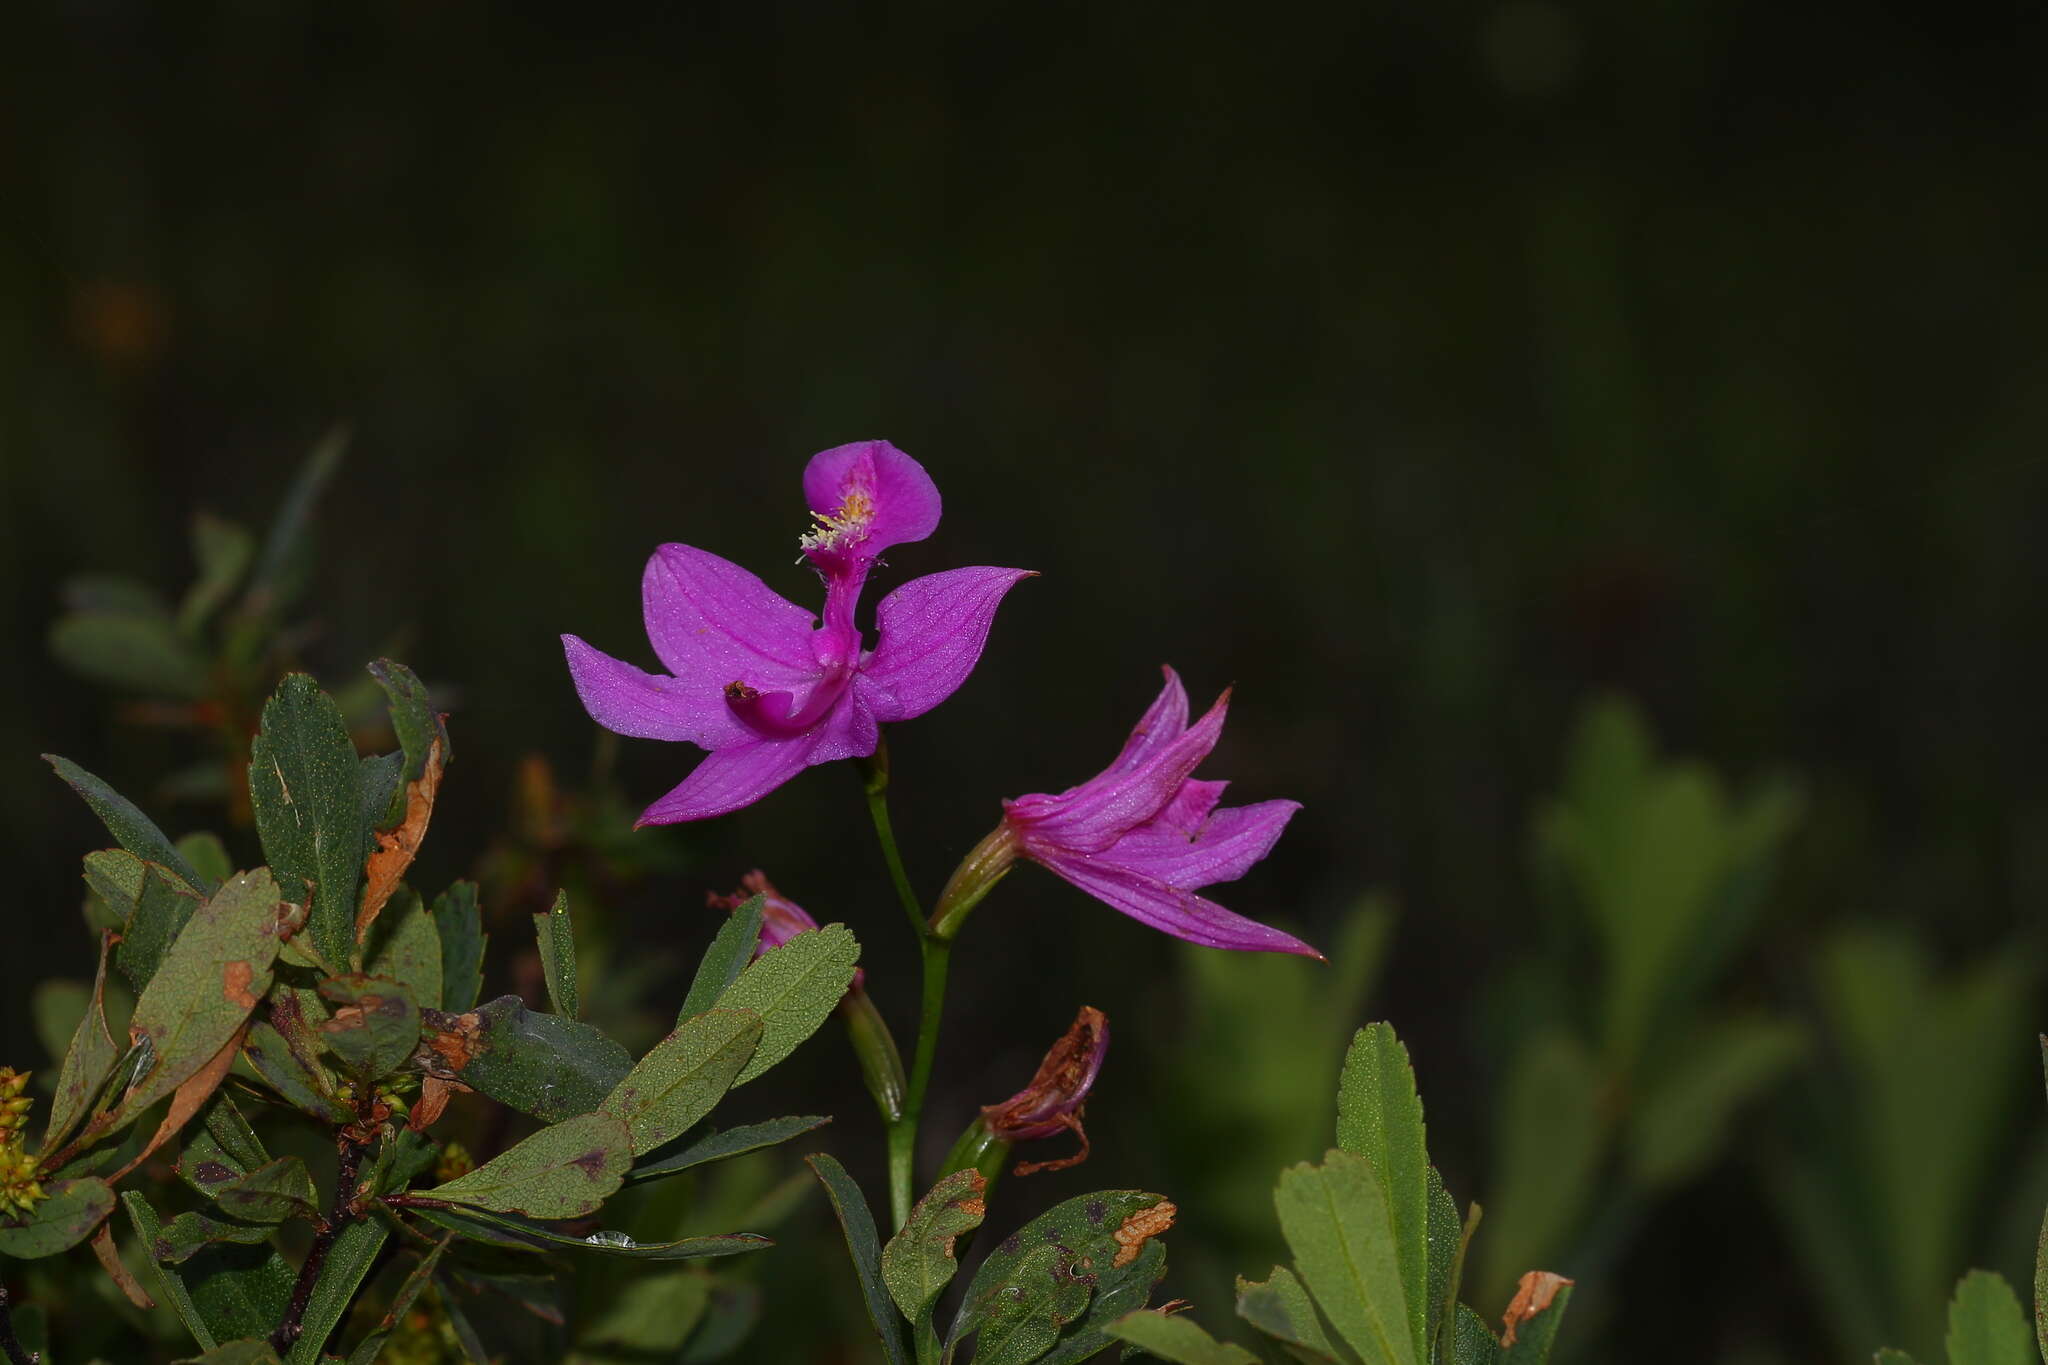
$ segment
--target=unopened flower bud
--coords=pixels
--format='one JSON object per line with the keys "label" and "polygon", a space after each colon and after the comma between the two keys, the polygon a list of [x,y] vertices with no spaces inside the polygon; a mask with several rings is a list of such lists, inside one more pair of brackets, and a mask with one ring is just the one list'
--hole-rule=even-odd
{"label": "unopened flower bud", "polygon": [[1051,1047],[1028,1086],[1000,1104],[982,1107],[982,1120],[992,1137],[1007,1142],[1038,1140],[1070,1130],[1080,1142],[1080,1150],[1072,1156],[1046,1161],[1022,1163],[1015,1169],[1018,1175],[1069,1168],[1087,1159],[1090,1146],[1082,1122],[1086,1099],[1106,1054],[1108,1031],[1106,1016],[1094,1007],[1083,1006],[1069,1030]]}
{"label": "unopened flower bud", "polygon": [[463,1144],[451,1139],[443,1145],[436,1163],[435,1175],[438,1182],[445,1183],[470,1172],[475,1167],[474,1159]]}
{"label": "unopened flower bud", "polygon": [[[791,940],[799,934],[819,928],[818,922],[800,906],[783,896],[760,870],[756,869],[741,877],[741,890],[726,895],[707,893],[707,906],[733,912],[756,894],[762,897],[763,921],[755,953],[757,958]],[[850,989],[864,990],[864,971],[856,970]]]}

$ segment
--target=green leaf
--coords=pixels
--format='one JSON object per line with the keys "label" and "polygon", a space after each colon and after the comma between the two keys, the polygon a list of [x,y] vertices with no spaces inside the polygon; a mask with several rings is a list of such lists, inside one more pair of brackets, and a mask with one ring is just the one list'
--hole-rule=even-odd
{"label": "green leaf", "polygon": [[758,1251],[776,1245],[769,1237],[746,1233],[710,1235],[663,1242],[642,1242],[623,1232],[605,1229],[574,1237],[532,1220],[465,1207],[439,1208],[418,1205],[409,1209],[421,1218],[473,1240],[500,1247],[535,1252],[570,1250],[632,1260],[668,1261],[711,1258]]}
{"label": "green leaf", "polygon": [[137,992],[145,991],[167,952],[204,900],[160,865],[141,861],[124,852],[105,851],[88,856],[88,880],[112,906],[125,908],[111,896],[112,879],[103,874],[127,868],[114,860],[134,860],[140,871],[134,897],[125,903],[126,914],[114,964]]}
{"label": "green leaf", "polygon": [[448,1183],[424,1192],[422,1197],[499,1212],[517,1213],[540,1219],[572,1218],[591,1213],[617,1188],[631,1161],[631,1135],[624,1121],[602,1112],[581,1115],[538,1131],[490,1161]]}
{"label": "green leaf", "polygon": [[1948,1365],[2038,1365],[2036,1346],[2028,1330],[2026,1316],[2008,1283],[1998,1274],[1975,1269],[1960,1279],[1949,1308],[1947,1340]]}
{"label": "green leaf", "polygon": [[441,941],[434,918],[423,908],[418,894],[401,885],[371,927],[371,951],[367,956],[365,969],[370,975],[388,978],[402,984],[418,1006],[430,1009],[443,1009],[444,972]]}
{"label": "green leaf", "polygon": [[54,1154],[88,1115],[112,1073],[122,1051],[111,1036],[104,1016],[104,995],[112,935],[103,933],[99,961],[87,1008],[77,1024],[65,1051],[51,1102],[50,1117],[39,1151]]}
{"label": "green leaf", "polygon": [[1562,1280],[1556,1286],[1554,1295],[1546,1306],[1532,1316],[1523,1318],[1516,1323],[1514,1341],[1502,1340],[1500,1365],[1541,1365],[1548,1360],[1552,1345],[1572,1293],[1572,1282]]}
{"label": "green leaf", "polygon": [[711,1009],[721,994],[729,987],[752,958],[759,939],[763,918],[764,896],[757,894],[738,906],[721,926],[699,964],[678,1015],[678,1022]]}
{"label": "green leaf", "polygon": [[114,1194],[107,1184],[95,1177],[48,1182],[44,1186],[45,1198],[35,1204],[26,1215],[15,1215],[22,1221],[0,1220],[0,1255],[25,1260],[53,1255],[71,1248],[92,1234],[114,1208]]}
{"label": "green leaf", "polygon": [[1594,1195],[1596,1178],[1609,1138],[1602,1120],[1602,1075],[1582,1044],[1565,1034],[1555,1033],[1530,1040],[1512,1062],[1496,1118],[1494,1198],[1488,1205],[1488,1235],[1481,1243],[1484,1253],[1478,1295],[1483,1301],[1504,1301],[1524,1269],[1550,1260],[1567,1244]]}
{"label": "green leaf", "polygon": [[1461,1303],[1455,1311],[1450,1365],[1495,1365],[1499,1352],[1498,1343],[1483,1319],[1471,1308]]}
{"label": "green leaf", "polygon": [[161,593],[148,584],[132,578],[113,574],[84,573],[69,577],[60,585],[61,600],[68,609],[83,611],[102,610],[147,614],[167,614],[169,609]]}
{"label": "green leaf", "polygon": [[762,1019],[763,1035],[760,1044],[733,1084],[745,1084],[781,1061],[822,1025],[843,996],[855,970],[860,945],[843,925],[834,924],[799,934],[747,966],[715,1002],[718,1010],[751,1010]]}
{"label": "green leaf", "polygon": [[458,1079],[484,1095],[549,1123],[595,1110],[631,1069],[632,1058],[625,1048],[595,1028],[560,1016],[527,1010],[517,996],[504,996],[460,1016],[430,1011],[424,1018],[431,1046]]}
{"label": "green leaf", "polygon": [[970,1333],[979,1332],[976,1362],[1030,1361],[1052,1349],[1063,1332],[1087,1311],[1094,1288],[1110,1283],[1113,1273],[1139,1260],[1149,1244],[1170,1226],[1175,1208],[1160,1195],[1125,1189],[1082,1195],[1057,1205],[999,1243],[978,1269],[947,1335],[950,1350]]}
{"label": "green leaf", "polygon": [[987,1182],[979,1171],[969,1168],[946,1175],[915,1204],[905,1224],[882,1249],[879,1262],[881,1274],[898,1309],[921,1333],[928,1324],[934,1305],[959,1268],[954,1252],[954,1240],[981,1225],[986,1211],[982,1195]]}
{"label": "green leaf", "polygon": [[1163,1240],[1154,1239],[1146,1243],[1136,1259],[1121,1267],[1098,1270],[1094,1293],[1086,1315],[1078,1327],[1068,1332],[1050,1351],[1038,1358],[1037,1365],[1075,1365],[1092,1359],[1112,1343],[1107,1328],[1130,1312],[1146,1307],[1155,1284],[1165,1275],[1166,1249]]}
{"label": "green leaf", "polygon": [[483,931],[476,882],[458,880],[433,902],[431,914],[441,945],[442,981],[440,1009],[459,1013],[473,1008],[482,990],[482,969],[488,937]]}
{"label": "green leaf", "polygon": [[[2037,1343],[2043,1354],[2044,1360],[2048,1360],[2048,1214],[2044,1214],[2044,1219],[2037,1243],[2037,1255],[2034,1284],[2035,1298],[2035,1316]],[[2044,1044],[2044,1051],[2048,1051],[2048,1044]]]}
{"label": "green leaf", "polygon": [[180,837],[174,846],[206,881],[206,886],[216,886],[234,873],[234,865],[219,837],[209,831],[196,831]]}
{"label": "green leaf", "polygon": [[[163,1264],[163,1259],[152,1255],[150,1261],[164,1299],[169,1302],[202,1351],[213,1351],[219,1341],[201,1314],[181,1276]],[[163,1227],[155,1211],[140,1193],[128,1190],[120,1197],[145,1248],[154,1249],[161,1238]]]}
{"label": "green leaf", "polygon": [[1408,1055],[1390,1024],[1376,1023],[1356,1033],[1342,1068],[1338,1100],[1338,1146],[1367,1160],[1382,1186],[1394,1229],[1402,1292],[1409,1324],[1412,1353],[1418,1360],[1427,1360],[1429,1333],[1429,1169],[1423,1113]]}
{"label": "green leaf", "polygon": [[651,1353],[663,1360],[671,1360],[701,1320],[709,1304],[710,1290],[708,1278],[694,1269],[687,1268],[635,1278],[578,1334],[579,1345],[620,1347],[628,1351]]}
{"label": "green leaf", "polygon": [[1267,1282],[1254,1283],[1238,1279],[1236,1308],[1240,1317],[1266,1335],[1290,1347],[1295,1359],[1307,1362],[1337,1362],[1340,1358],[1337,1348],[1331,1344],[1322,1327],[1315,1305],[1298,1279],[1285,1267],[1275,1266]]}
{"label": "green leaf", "polygon": [[340,710],[308,674],[288,674],[262,710],[261,731],[252,742],[248,777],[255,822],[269,865],[289,898],[297,902],[312,888],[308,929],[314,947],[327,962],[338,967],[348,962],[354,945],[357,888],[368,845],[361,819],[361,769]]}
{"label": "green leaf", "polygon": [[169,839],[136,806],[93,775],[67,759],[45,753],[43,757],[62,780],[84,799],[122,848],[143,859],[166,866],[193,887],[203,891],[212,891],[214,883],[200,877]]}
{"label": "green leaf", "polygon": [[1875,1365],[1918,1365],[1914,1358],[1902,1351],[1886,1348],[1878,1351],[1874,1357]]}
{"label": "green leaf", "polygon": [[209,684],[207,664],[168,616],[110,611],[87,611],[67,614],[53,623],[48,640],[51,653],[69,669],[97,683],[146,695],[196,700],[206,695]]}
{"label": "green leaf", "polygon": [[358,1345],[348,1358],[348,1365],[375,1365],[381,1356],[384,1344],[430,1282],[451,1239],[445,1238],[432,1247],[401,1284],[378,1324]]}
{"label": "green leaf", "polygon": [[574,1019],[581,1013],[576,952],[566,893],[559,891],[550,911],[533,915],[539,953],[553,1012]]}
{"label": "green leaf", "polygon": [[432,745],[441,744],[443,764],[453,757],[441,715],[433,708],[428,689],[409,668],[386,658],[370,663],[367,670],[387,695],[389,719],[404,755],[397,788],[383,812],[378,827],[387,828],[402,822],[406,812],[405,787],[423,777]]}
{"label": "green leaf", "polygon": [[1442,1320],[1448,1304],[1456,1300],[1464,1239],[1455,1203],[1436,1167],[1429,1166],[1426,1173],[1428,1207],[1427,1228],[1427,1326],[1419,1354],[1425,1359],[1430,1357],[1441,1338]]}
{"label": "green leaf", "polygon": [[720,1131],[689,1131],[651,1151],[625,1176],[628,1184],[678,1174],[692,1168],[773,1146],[831,1122],[830,1116],[801,1115],[784,1117]]}
{"label": "green leaf", "polygon": [[1685,1045],[1670,1049],[1648,1078],[1631,1116],[1626,1151],[1637,1183],[1649,1189],[1663,1188],[1689,1179],[1712,1162],[1738,1109],[1783,1075],[1804,1049],[1804,1032],[1796,1025],[1761,1015],[1707,1021]]}
{"label": "green leaf", "polygon": [[246,527],[201,510],[192,522],[192,545],[199,572],[179,608],[178,628],[187,635],[194,634],[233,592],[249,568],[255,549],[254,537]]}
{"label": "green leaf", "polygon": [[689,1129],[713,1110],[757,1049],[763,1034],[762,1021],[750,1011],[714,1010],[689,1019],[650,1050],[605,1099],[600,1109],[627,1124],[633,1155],[645,1155]]}
{"label": "green leaf", "polygon": [[336,1124],[345,1124],[353,1120],[353,1112],[334,1097],[318,1064],[303,1057],[271,1023],[259,1019],[252,1022],[243,1044],[243,1057],[260,1077],[287,1102],[318,1120]]}
{"label": "green leaf", "polygon": [[344,428],[330,430],[314,447],[292,483],[268,532],[245,599],[251,610],[273,615],[297,596],[309,575],[312,556],[310,525],[319,496],[340,465],[349,438]]}
{"label": "green leaf", "polygon": [[286,1365],[319,1365],[326,1342],[343,1317],[389,1236],[389,1226],[373,1216],[348,1223],[334,1239],[302,1319],[303,1332],[287,1351]]}
{"label": "green leaf", "polygon": [[302,1159],[294,1156],[281,1158],[225,1180],[205,1182],[203,1172],[194,1171],[206,1194],[228,1215],[246,1222],[273,1224],[295,1217],[320,1221],[317,1192]]}
{"label": "green leaf", "polygon": [[678,1365],[698,1365],[730,1359],[749,1338],[758,1324],[762,1313],[763,1295],[759,1286],[725,1276],[710,1279],[711,1293],[705,1316],[676,1359]]}
{"label": "green leaf", "polygon": [[1369,1365],[1417,1365],[1418,1360],[1403,1294],[1403,1268],[1387,1199],[1368,1160],[1336,1149],[1320,1168],[1305,1164],[1283,1171],[1275,1199],[1281,1225],[1299,1273],[1338,1332]]}
{"label": "green leaf", "polygon": [[1107,1335],[1137,1347],[1155,1357],[1179,1365],[1258,1365],[1258,1358],[1235,1344],[1217,1342],[1196,1324],[1183,1316],[1170,1316],[1154,1311],[1139,1311],[1128,1314],[1110,1326]]}
{"label": "green leaf", "polygon": [[202,1068],[235,1036],[257,1002],[270,989],[273,962],[285,927],[280,919],[278,890],[267,871],[260,868],[231,878],[200,908],[164,956],[148,987],[142,992],[129,1023],[130,1038],[151,1044],[153,1063],[129,1088],[113,1122],[125,1123],[174,1090]]}
{"label": "green leaf", "polygon": [[246,1338],[227,1343],[207,1352],[202,1356],[179,1362],[179,1365],[278,1365],[278,1357],[264,1338]]}
{"label": "green leaf", "polygon": [[319,1026],[323,1041],[362,1082],[371,1082],[389,1075],[408,1063],[421,1038],[421,1014],[404,986],[390,979],[357,974],[319,982],[320,997],[337,1005],[332,1017]]}
{"label": "green leaf", "polygon": [[230,1223],[195,1212],[185,1212],[176,1216],[147,1247],[152,1258],[163,1264],[182,1263],[198,1253],[221,1243],[252,1245],[267,1242],[275,1231],[274,1226]]}
{"label": "green leaf", "polygon": [[805,1158],[823,1186],[843,1231],[869,1317],[889,1365],[911,1365],[901,1325],[893,1309],[880,1270],[880,1244],[870,1210],[857,1185],[833,1157],[820,1153]]}

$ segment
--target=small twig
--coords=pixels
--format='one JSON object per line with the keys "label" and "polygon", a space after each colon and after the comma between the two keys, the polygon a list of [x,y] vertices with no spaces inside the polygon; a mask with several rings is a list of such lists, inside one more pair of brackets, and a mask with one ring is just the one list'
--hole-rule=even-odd
{"label": "small twig", "polygon": [[16,1335],[12,1320],[12,1303],[4,1284],[0,1282],[0,1349],[4,1349],[10,1365],[40,1365],[41,1353],[27,1351]]}
{"label": "small twig", "polygon": [[270,1336],[271,1348],[281,1355],[296,1341],[303,1331],[302,1321],[332,1245],[341,1231],[358,1216],[354,1201],[356,1179],[364,1148],[345,1135],[340,1139],[337,1161],[337,1177],[333,1208],[325,1224],[318,1233],[300,1270],[286,1315]]}

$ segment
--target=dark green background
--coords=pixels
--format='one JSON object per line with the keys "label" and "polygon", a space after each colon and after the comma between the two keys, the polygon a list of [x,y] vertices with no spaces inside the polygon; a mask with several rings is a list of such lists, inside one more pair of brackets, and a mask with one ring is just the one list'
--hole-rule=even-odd
{"label": "dark green background", "polygon": [[[450,3],[309,9],[81,3],[18,10],[0,67],[0,626],[0,804],[10,889],[4,964],[11,1061],[35,978],[86,972],[74,858],[105,839],[34,755],[62,751],[141,797],[184,753],[58,670],[42,647],[63,577],[90,568],[184,582],[186,519],[199,506],[259,522],[327,423],[351,423],[355,447],[324,507],[311,665],[334,686],[388,649],[446,692],[460,751],[423,865],[428,884],[461,874],[503,818],[513,764],[536,751],[574,778],[594,743],[554,642],[564,629],[643,662],[636,581],[653,544],[681,539],[742,561],[801,602],[817,591],[795,559],[802,460],[824,445],[885,435],[926,463],[947,497],[939,535],[896,552],[884,582],[965,562],[1029,566],[972,681],[938,713],[895,734],[900,824],[927,893],[1011,794],[1068,785],[1106,761],[1170,660],[1202,698],[1235,683],[1231,728],[1209,769],[1245,800],[1291,795],[1306,806],[1272,859],[1221,900],[1317,932],[1364,887],[1391,888],[1404,906],[1388,980],[1373,1001],[1415,1047],[1439,1155],[1462,1191],[1478,1178],[1491,1060],[1477,1044],[1478,985],[1526,941],[1525,829],[1579,706],[1604,688],[1638,697],[1669,744],[1740,776],[1782,766],[1804,777],[1812,807],[1737,990],[1797,1000],[1793,962],[1823,925],[1858,917],[1911,921],[1941,955],[1984,952],[2033,922],[2048,895],[2041,590],[2048,567],[2048,377],[2039,14],[2010,6],[1797,12],[1772,4],[1498,4],[1237,7],[688,5],[655,20]],[[1173,945],[1028,868],[983,909],[967,937],[937,1103],[959,1113],[1003,1095],[1079,1004],[1156,1009]],[[615,908],[680,957],[709,935],[700,893],[760,864],[795,898],[863,933],[873,988],[900,1021],[910,959],[846,769],[817,769],[745,814],[673,837],[692,862]],[[1732,1176],[1669,1209],[1620,1291],[1614,1358],[1713,1359],[1755,1341],[1797,1357],[1816,1331],[1761,1204]],[[1115,1052],[1098,1095],[1098,1183],[1153,1183],[1171,1114],[1117,1112],[1147,1054]],[[642,802],[681,778],[693,750],[629,741],[621,779]],[[851,1131],[865,1104],[824,1042],[813,1062]],[[1673,1270],[1720,1240],[1708,1305]]]}

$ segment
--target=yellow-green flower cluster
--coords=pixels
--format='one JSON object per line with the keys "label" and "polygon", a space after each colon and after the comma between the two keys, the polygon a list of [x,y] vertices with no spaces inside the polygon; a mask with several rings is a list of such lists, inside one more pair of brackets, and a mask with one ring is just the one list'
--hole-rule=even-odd
{"label": "yellow-green flower cluster", "polygon": [[17,1072],[10,1068],[0,1068],[0,1217],[24,1215],[45,1196],[38,1179],[37,1160],[25,1151],[25,1132],[28,1114],[33,1102],[25,1092],[30,1073]]}

